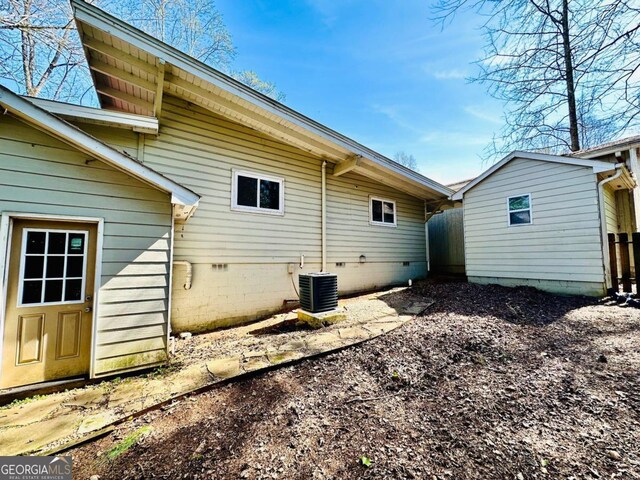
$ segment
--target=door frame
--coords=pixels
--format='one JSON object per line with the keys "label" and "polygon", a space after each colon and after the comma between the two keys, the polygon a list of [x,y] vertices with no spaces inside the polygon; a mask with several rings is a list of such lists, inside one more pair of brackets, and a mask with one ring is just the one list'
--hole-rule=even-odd
{"label": "door frame", "polygon": [[[90,361],[89,378],[94,378],[95,351],[96,347],[98,312],[99,308],[99,296],[101,281],[104,225],[104,218],[33,213],[15,212],[0,212],[0,335],[3,340],[4,335],[9,269],[9,259],[14,220],[35,220],[57,222],[89,223],[97,225],[96,252],[96,263],[94,267],[94,283],[92,317],[92,326],[90,352]],[[0,341],[0,359],[4,346],[4,341]],[[2,362],[0,362],[0,375],[2,375]]]}

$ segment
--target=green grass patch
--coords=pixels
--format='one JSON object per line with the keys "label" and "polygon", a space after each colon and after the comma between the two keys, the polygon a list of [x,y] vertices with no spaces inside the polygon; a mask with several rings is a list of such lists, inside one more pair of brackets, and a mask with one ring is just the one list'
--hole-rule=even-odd
{"label": "green grass patch", "polygon": [[40,400],[46,397],[45,395],[33,395],[35,396],[25,398],[23,399],[16,399],[11,402],[8,404],[1,407],[0,406],[0,410],[8,409],[14,407],[30,403],[35,401]]}
{"label": "green grass patch", "polygon": [[114,460],[137,444],[140,440],[146,436],[152,431],[152,427],[148,426],[145,426],[129,434],[125,438],[106,453],[106,457],[110,460]]}

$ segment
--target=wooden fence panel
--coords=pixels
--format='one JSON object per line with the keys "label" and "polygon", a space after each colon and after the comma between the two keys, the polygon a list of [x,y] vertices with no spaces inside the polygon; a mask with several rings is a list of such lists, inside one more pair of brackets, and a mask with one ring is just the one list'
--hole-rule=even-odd
{"label": "wooden fence panel", "polygon": [[463,218],[463,208],[448,209],[441,213],[435,215],[427,222],[428,230],[429,253],[432,272],[437,273],[459,275],[464,275],[465,271],[464,241]]}

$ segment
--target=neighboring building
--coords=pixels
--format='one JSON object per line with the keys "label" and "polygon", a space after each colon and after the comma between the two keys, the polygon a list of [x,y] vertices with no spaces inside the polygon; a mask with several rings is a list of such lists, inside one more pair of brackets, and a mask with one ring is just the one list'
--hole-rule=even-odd
{"label": "neighboring building", "polygon": [[166,359],[170,331],[202,331],[249,321],[282,309],[286,301],[295,300],[298,273],[321,270],[337,272],[340,293],[358,292],[425,277],[428,271],[425,229],[426,214],[441,205],[453,191],[282,105],[86,3],[74,0],[72,6],[102,110],[36,99],[26,99],[0,88],[0,104],[8,114],[0,117],[0,168],[3,172],[0,205],[0,318],[3,334],[0,388],[81,375],[97,377],[156,365]]}
{"label": "neighboring building", "polygon": [[[464,246],[467,277],[470,281],[480,283],[496,283],[509,286],[528,285],[554,292],[573,294],[603,295],[611,284],[607,234],[635,230],[633,202],[629,203],[630,193],[636,184],[625,164],[603,161],[525,152],[513,152],[452,195],[453,201],[464,201]],[[622,211],[628,211],[629,215],[618,215]]]}

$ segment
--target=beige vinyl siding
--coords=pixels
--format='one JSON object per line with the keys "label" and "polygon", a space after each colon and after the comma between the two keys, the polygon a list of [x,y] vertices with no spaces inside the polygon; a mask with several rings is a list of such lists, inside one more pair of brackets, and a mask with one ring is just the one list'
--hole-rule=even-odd
{"label": "beige vinyl siding", "polygon": [[[99,161],[92,159],[32,127],[5,116],[0,119],[0,212],[17,212],[103,218],[104,228],[99,304],[97,308],[97,336],[94,341],[95,355],[94,374],[100,375],[158,363],[166,359],[166,341],[168,322],[168,284],[171,220],[171,205],[169,196]],[[113,141],[114,145],[126,148],[134,156],[137,134],[101,127],[92,127],[90,132]]]}
{"label": "beige vinyl siding", "polygon": [[[590,293],[603,292],[604,279],[597,186],[592,168],[524,159],[515,159],[464,194],[465,255],[467,274],[471,280],[491,279],[508,284],[533,284],[552,290],[574,293],[582,288]],[[532,224],[508,226],[507,197],[531,194]]]}
{"label": "beige vinyl siding", "polygon": [[605,184],[603,190],[604,209],[607,231],[607,233],[618,233],[619,229],[618,218],[618,212],[616,198],[616,192],[607,184]]}
{"label": "beige vinyl siding", "polygon": [[[186,224],[175,226],[175,259],[193,263],[193,282],[190,290],[184,290],[185,267],[176,266],[173,279],[172,324],[175,330],[201,331],[239,323],[267,315],[282,308],[285,300],[296,300],[297,277],[299,273],[321,270],[321,158],[174,97],[165,95],[159,136],[145,136],[144,162],[202,196],[198,210]],[[328,201],[328,270],[335,271],[335,262],[348,262],[338,272],[340,292],[366,289],[398,282],[425,274],[425,249],[421,202],[369,179],[352,174],[332,178],[330,165],[327,169]],[[284,178],[284,216],[231,211],[232,173],[235,169]],[[398,229],[369,226],[368,197],[371,193],[398,201]],[[368,257],[365,265],[357,263],[361,253]],[[402,261],[411,261],[408,267],[403,266]],[[305,267],[299,268],[302,255]],[[294,275],[287,273],[293,267]]]}
{"label": "beige vinyl siding", "polygon": [[[403,283],[410,279],[423,278],[426,274],[426,246],[424,220],[424,202],[411,196],[363,176],[350,172],[338,177],[327,175],[327,269],[338,274],[340,292],[349,292],[372,289],[385,285]],[[370,200],[371,196],[382,199],[394,201],[396,205],[396,226],[370,225]],[[362,254],[367,258],[364,264],[359,263],[359,259]],[[344,263],[344,266],[336,266],[336,263]]]}

